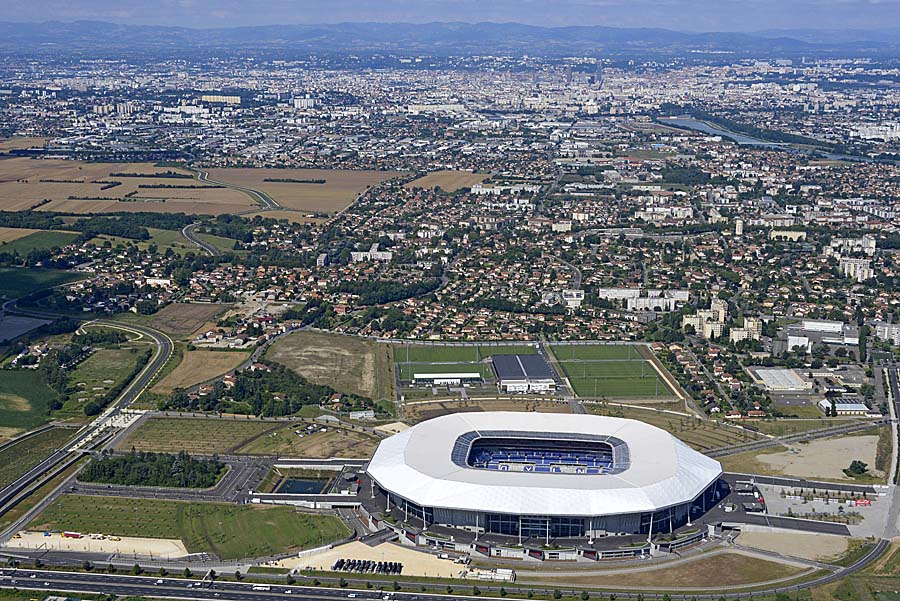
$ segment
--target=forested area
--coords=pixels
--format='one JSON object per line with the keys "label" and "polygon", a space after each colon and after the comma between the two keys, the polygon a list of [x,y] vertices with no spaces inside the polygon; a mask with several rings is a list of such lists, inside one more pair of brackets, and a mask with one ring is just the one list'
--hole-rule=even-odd
{"label": "forested area", "polygon": [[208,488],[214,486],[225,472],[226,465],[214,458],[209,460],[196,459],[183,451],[177,454],[160,454],[149,452],[137,452],[133,450],[126,455],[113,455],[107,452],[90,462],[78,475],[79,481],[134,486],[145,486],[191,488]]}

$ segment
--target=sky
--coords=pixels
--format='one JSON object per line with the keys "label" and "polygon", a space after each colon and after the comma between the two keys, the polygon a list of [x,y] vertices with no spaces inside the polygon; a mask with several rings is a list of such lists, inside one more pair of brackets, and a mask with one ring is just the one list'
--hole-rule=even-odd
{"label": "sky", "polygon": [[435,21],[492,22],[514,22],[545,26],[596,25],[620,27],[658,27],[683,31],[755,31],[769,29],[811,28],[820,29],[879,29],[900,27],[900,0],[0,0],[0,21],[96,20],[139,25],[174,25],[203,28],[279,24],[303,24],[353,22],[404,22],[415,23]]}

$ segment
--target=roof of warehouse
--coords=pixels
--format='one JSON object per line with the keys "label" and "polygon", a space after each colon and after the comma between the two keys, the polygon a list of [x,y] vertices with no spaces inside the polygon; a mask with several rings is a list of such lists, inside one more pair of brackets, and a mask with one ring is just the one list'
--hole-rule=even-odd
{"label": "roof of warehouse", "polygon": [[525,355],[521,354],[508,355],[502,354],[491,357],[499,380],[542,379],[553,379],[553,374],[550,368],[540,355],[532,354]]}

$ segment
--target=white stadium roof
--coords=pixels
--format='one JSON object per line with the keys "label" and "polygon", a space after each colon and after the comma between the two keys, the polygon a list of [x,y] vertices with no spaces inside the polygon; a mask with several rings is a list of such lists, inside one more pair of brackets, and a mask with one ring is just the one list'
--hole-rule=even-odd
{"label": "white stadium roof", "polygon": [[[529,515],[582,516],[618,515],[658,510],[694,500],[723,473],[720,463],[695,451],[663,430],[639,421],[611,417],[521,412],[474,412],[453,414],[426,421],[381,442],[366,469],[381,487],[420,506],[483,512]],[[561,434],[563,439],[603,440],[609,437],[628,447],[622,469],[600,475],[484,470],[462,465],[450,457],[458,440],[465,435],[467,449],[475,433],[475,437],[528,437],[529,432]]]}

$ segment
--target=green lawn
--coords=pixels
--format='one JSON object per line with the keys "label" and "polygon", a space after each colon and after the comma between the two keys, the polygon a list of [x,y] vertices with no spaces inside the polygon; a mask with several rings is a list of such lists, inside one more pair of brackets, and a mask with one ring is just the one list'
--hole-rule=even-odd
{"label": "green lawn", "polygon": [[16,443],[0,451],[0,487],[5,487],[39,463],[53,452],[61,447],[74,435],[75,431],[71,429],[59,428],[53,428]]}
{"label": "green lawn", "polygon": [[625,344],[607,345],[576,345],[554,344],[551,348],[558,361],[580,360],[585,361],[629,360],[634,361],[645,358],[643,349],[636,345]]}
{"label": "green lawn", "polygon": [[500,354],[535,354],[536,350],[533,346],[527,345],[492,346],[484,345],[453,346],[433,345],[410,345],[398,344],[393,347],[395,362],[400,363],[415,363],[470,362],[479,361],[487,357]]}
{"label": "green lawn", "polygon": [[46,269],[0,268],[0,297],[11,299],[18,298],[34,292],[84,278],[85,274],[66,271]]}
{"label": "green lawn", "polygon": [[159,500],[63,495],[34,520],[30,527],[34,529],[54,529],[101,533],[110,535],[181,539],[191,553],[211,552],[223,559],[266,556],[320,546],[344,537],[350,532],[338,518],[328,515],[311,515],[296,512],[293,507],[240,505],[215,503],[163,501]]}
{"label": "green lawn", "polygon": [[673,392],[661,379],[648,361],[640,359],[631,361],[623,360],[602,360],[596,361],[584,360],[564,361],[558,364],[572,385],[576,394],[581,397],[634,398],[674,397]]}
{"label": "green lawn", "polygon": [[39,231],[0,246],[0,252],[16,253],[24,257],[31,251],[37,249],[51,249],[55,247],[62,247],[72,243],[79,237],[79,234],[53,231]]}
{"label": "green lawn", "polygon": [[99,348],[69,373],[68,388],[70,392],[70,398],[59,411],[58,415],[81,415],[84,405],[94,399],[101,398],[108,394],[110,390],[129,376],[135,368],[138,360],[143,358],[142,351],[135,348]]}
{"label": "green lawn", "polygon": [[27,430],[48,422],[50,405],[57,398],[57,394],[47,384],[44,373],[38,370],[24,369],[0,370],[0,427]]}

